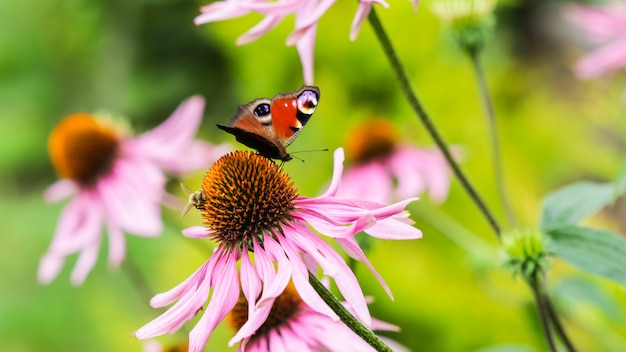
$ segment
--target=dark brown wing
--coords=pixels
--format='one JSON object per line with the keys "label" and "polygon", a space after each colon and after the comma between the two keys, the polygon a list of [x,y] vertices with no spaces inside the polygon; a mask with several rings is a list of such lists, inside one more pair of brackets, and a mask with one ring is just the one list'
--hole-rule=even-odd
{"label": "dark brown wing", "polygon": [[277,144],[262,136],[253,132],[250,132],[237,127],[233,127],[217,124],[217,127],[235,136],[237,141],[249,147],[257,150],[260,155],[273,159],[278,159],[284,161],[288,161],[292,159],[290,155],[286,153],[284,146]]}

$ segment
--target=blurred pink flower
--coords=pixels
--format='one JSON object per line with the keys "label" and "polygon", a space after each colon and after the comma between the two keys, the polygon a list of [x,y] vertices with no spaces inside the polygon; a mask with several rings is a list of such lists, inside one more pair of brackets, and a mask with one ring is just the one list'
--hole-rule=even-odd
{"label": "blurred pink flower", "polygon": [[74,114],[61,121],[50,135],[49,146],[52,162],[61,179],[46,190],[44,196],[47,201],[53,202],[72,196],[62,213],[50,246],[40,262],[38,272],[39,281],[47,284],[59,274],[67,256],[79,252],[78,260],[71,274],[71,282],[76,285],[82,284],[96,262],[100,246],[103,225],[107,227],[109,244],[109,264],[113,267],[118,267],[126,255],[124,232],[147,237],[159,235],[162,230],[160,205],[165,195],[165,172],[178,173],[200,169],[215,160],[227,150],[224,146],[213,147],[194,138],[202,119],[205,100],[197,95],[184,101],[170,117],[158,127],[134,138],[128,136],[124,126],[111,120],[86,114]]}
{"label": "blurred pink flower", "polygon": [[353,160],[352,166],[348,167],[344,176],[344,185],[340,190],[338,194],[343,197],[357,197],[384,204],[400,199],[418,196],[427,191],[432,201],[443,202],[448,195],[450,184],[450,172],[443,154],[438,149],[426,149],[408,145],[402,145],[397,142],[395,126],[388,119],[372,119],[350,133],[347,147],[349,154]]}
{"label": "blurred pink flower", "polygon": [[[232,310],[242,292],[249,303],[248,318],[230,342],[230,346],[246,338],[252,336],[265,321],[273,303],[291,280],[302,299],[310,309],[335,320],[339,319],[314,290],[308,280],[309,271],[316,273],[318,264],[327,276],[332,277],[347,303],[354,309],[355,315],[364,324],[371,326],[371,320],[365,299],[355,276],[335,249],[308,228],[308,224],[320,233],[333,238],[352,257],[367,265],[391,297],[390,290],[365,256],[354,237],[360,230],[374,237],[388,239],[413,239],[421,237],[421,232],[413,227],[404,208],[413,198],[389,206],[337,197],[343,166],[343,150],[339,149],[335,152],[335,164],[331,185],[325,193],[315,198],[298,196],[288,175],[275,163],[257,154],[249,152],[237,152],[229,154],[217,161],[206,174],[201,190],[206,200],[201,207],[205,227],[192,227],[182,231],[185,236],[196,238],[212,238],[220,242],[210,259],[186,280],[169,291],[155,296],[150,303],[155,308],[167,306],[177,300],[165,313],[135,332],[136,338],[145,339],[176,331],[200,311],[204,310],[203,315],[190,333],[190,351],[201,351],[218,323]],[[202,309],[212,288],[213,292],[207,307]],[[239,272],[236,265],[241,260]]]}
{"label": "blurred pink flower", "polygon": [[601,76],[626,67],[626,3],[614,1],[605,5],[571,5],[566,8],[566,17],[586,31],[588,36],[592,41],[604,44],[582,57],[576,64],[574,68],[576,74],[582,78],[591,78]]}
{"label": "blurred pink flower", "polygon": [[[273,306],[262,308],[268,311],[267,318],[260,328],[251,336],[244,338],[237,351],[260,352],[283,351],[314,352],[320,351],[335,352],[355,351],[356,352],[375,351],[372,347],[346,326],[343,322],[334,320],[316,311],[303,302],[291,283],[285,289],[276,299]],[[228,316],[230,325],[237,330],[248,320],[247,313],[247,300],[240,298],[235,307]],[[398,327],[380,320],[372,319],[371,330],[386,331],[399,331]],[[396,352],[409,351],[393,340],[381,336],[383,341]],[[345,307],[354,314],[349,305],[344,303]]]}
{"label": "blurred pink flower", "polygon": [[[296,14],[294,31],[288,37],[286,43],[289,46],[295,45],[299,54],[303,69],[304,82],[308,85],[313,85],[313,59],[317,26],[319,20],[337,0],[280,0],[276,1],[256,0],[224,0],[215,2],[200,8],[201,14],[196,17],[194,22],[197,25],[240,17],[255,11],[265,15],[264,19],[237,39],[236,44],[241,45],[249,43],[261,37],[279,24],[287,15]],[[350,40],[355,40],[363,22],[371,10],[371,6],[375,3],[382,4],[386,9],[389,5],[383,0],[360,0],[350,31]],[[417,6],[417,0],[413,0],[414,6]]]}

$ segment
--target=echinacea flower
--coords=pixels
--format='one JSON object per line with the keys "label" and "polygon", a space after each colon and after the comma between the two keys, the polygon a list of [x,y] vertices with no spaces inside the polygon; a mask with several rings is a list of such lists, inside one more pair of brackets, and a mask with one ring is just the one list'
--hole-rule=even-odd
{"label": "echinacea flower", "polygon": [[45,199],[49,201],[57,201],[68,196],[73,196],[61,214],[54,236],[47,252],[40,261],[38,276],[40,282],[47,283],[53,280],[61,270],[67,256],[79,252],[78,260],[71,274],[71,282],[78,285],[82,283],[96,262],[102,238],[102,226],[107,228],[109,244],[109,264],[113,267],[119,266],[125,256],[125,245],[124,232],[151,238],[161,233],[160,204],[165,193],[165,172],[178,173],[199,169],[214,161],[225,151],[225,147],[211,147],[208,143],[193,140],[202,119],[205,100],[197,95],[184,101],[170,117],[157,128],[136,137],[130,137],[124,125],[107,118],[81,113],[68,116],[55,127],[49,138],[49,150],[52,163],[61,179],[46,190]]}
{"label": "echinacea flower", "polygon": [[371,119],[351,132],[346,145],[346,151],[353,164],[346,170],[343,180],[344,186],[339,190],[339,195],[345,197],[358,197],[380,203],[388,203],[394,200],[417,196],[426,191],[432,200],[442,202],[447,196],[450,185],[450,174],[446,161],[441,152],[435,149],[425,149],[399,143],[397,132],[394,125],[387,119]]}
{"label": "echinacea flower", "polygon": [[[349,306],[354,310],[355,317],[367,326],[371,326],[371,320],[364,296],[355,276],[337,251],[310,229],[309,225],[320,233],[333,238],[352,257],[365,263],[391,296],[390,290],[372,266],[353,237],[361,231],[378,238],[391,239],[413,239],[421,237],[421,232],[413,227],[404,208],[413,198],[387,206],[376,203],[337,197],[343,166],[343,149],[335,151],[334,173],[330,187],[324,194],[315,198],[299,196],[289,177],[278,164],[255,153],[239,151],[225,155],[214,164],[204,177],[201,191],[206,202],[200,205],[204,226],[192,227],[182,231],[185,236],[196,238],[210,238],[219,242],[215,252],[199,269],[183,282],[169,291],[155,296],[150,302],[153,307],[164,307],[176,301],[167,311],[135,332],[137,338],[146,339],[175,331],[202,310],[203,315],[189,334],[190,351],[201,351],[218,323],[231,311],[242,292],[249,303],[248,318],[230,342],[230,346],[255,333],[265,321],[274,302],[291,280],[304,303],[313,310],[334,320],[339,319],[314,290],[309,282],[309,272],[316,273],[319,265],[325,275],[332,278]],[[240,261],[239,273],[236,265]]]}
{"label": "echinacea flower", "polygon": [[[285,351],[312,352],[322,351],[333,352],[362,352],[375,351],[372,347],[340,321],[336,321],[312,309],[302,300],[294,286],[290,282],[285,289],[275,300],[264,323],[257,330],[254,334],[244,339],[238,349],[239,352],[262,352]],[[226,319],[230,326],[236,331],[246,324],[248,320],[248,300],[241,294],[237,303]],[[371,329],[381,331],[399,331],[398,327],[380,320],[372,319]],[[380,338],[396,352],[407,350],[398,343],[385,337]],[[349,306],[345,307],[350,310]]]}
{"label": "echinacea flower", "polygon": [[603,5],[571,5],[567,7],[565,13],[568,18],[583,29],[592,41],[603,44],[598,48],[585,55],[575,64],[574,71],[579,78],[592,78],[599,77],[626,67],[626,3],[614,1]]}
{"label": "echinacea flower", "polygon": [[[254,0],[223,0],[214,2],[200,8],[201,14],[196,17],[194,21],[197,25],[240,17],[253,12],[261,13],[266,16],[262,21],[238,38],[235,44],[242,45],[257,40],[279,24],[287,15],[295,14],[295,27],[292,33],[287,37],[286,44],[290,46],[295,45],[299,54],[303,69],[304,82],[308,85],[313,85],[313,58],[318,21],[337,0],[280,0],[276,1]],[[377,3],[387,8],[388,4],[383,0],[360,0],[350,31],[350,40],[355,40],[363,22],[367,17],[373,4]],[[413,0],[413,5],[417,6],[418,0]]]}

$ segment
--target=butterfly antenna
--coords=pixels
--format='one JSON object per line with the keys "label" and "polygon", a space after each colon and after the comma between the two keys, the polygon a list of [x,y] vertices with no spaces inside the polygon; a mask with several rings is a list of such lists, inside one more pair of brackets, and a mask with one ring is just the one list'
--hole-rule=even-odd
{"label": "butterfly antenna", "polygon": [[304,150],[292,152],[289,154],[296,159],[304,161],[304,160],[301,159],[294,156],[294,154],[300,153],[317,152],[327,152],[330,150],[327,148],[323,148],[325,149],[306,150]]}

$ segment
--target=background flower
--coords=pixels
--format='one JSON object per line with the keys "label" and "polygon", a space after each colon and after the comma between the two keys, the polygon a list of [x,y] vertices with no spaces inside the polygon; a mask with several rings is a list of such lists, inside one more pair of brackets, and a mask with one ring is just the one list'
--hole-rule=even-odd
{"label": "background flower", "polygon": [[206,143],[193,140],[202,118],[204,100],[197,95],[183,102],[177,110],[160,126],[135,138],[126,136],[122,128],[112,121],[84,114],[75,114],[63,120],[52,132],[49,145],[52,161],[62,179],[51,186],[44,192],[47,201],[57,201],[68,196],[73,196],[62,213],[50,247],[40,262],[38,276],[41,282],[48,283],[58,275],[68,255],[79,252],[79,258],[72,272],[72,284],[81,284],[96,263],[101,242],[103,225],[107,228],[109,244],[109,264],[115,268],[123,261],[126,250],[124,232],[147,237],[159,235],[162,230],[160,205],[165,194],[165,172],[178,173],[199,168],[216,159],[222,151],[223,147],[214,148]]}
{"label": "background flower", "polygon": [[[565,14],[568,19],[585,31],[590,40],[601,45],[579,59],[574,68],[576,74],[581,78],[595,78],[621,69],[626,66],[626,3],[614,1],[604,5],[572,5],[566,8]],[[626,91],[624,97],[626,98]]]}
{"label": "background flower", "polygon": [[388,203],[395,200],[418,196],[427,191],[432,201],[441,202],[446,199],[450,186],[450,173],[445,159],[440,151],[432,148],[428,149],[398,143],[399,136],[392,122],[386,119],[371,119],[351,131],[346,146],[352,165],[348,167],[344,175],[343,185],[339,191],[340,196],[352,198],[360,197],[372,201],[382,203]]}

